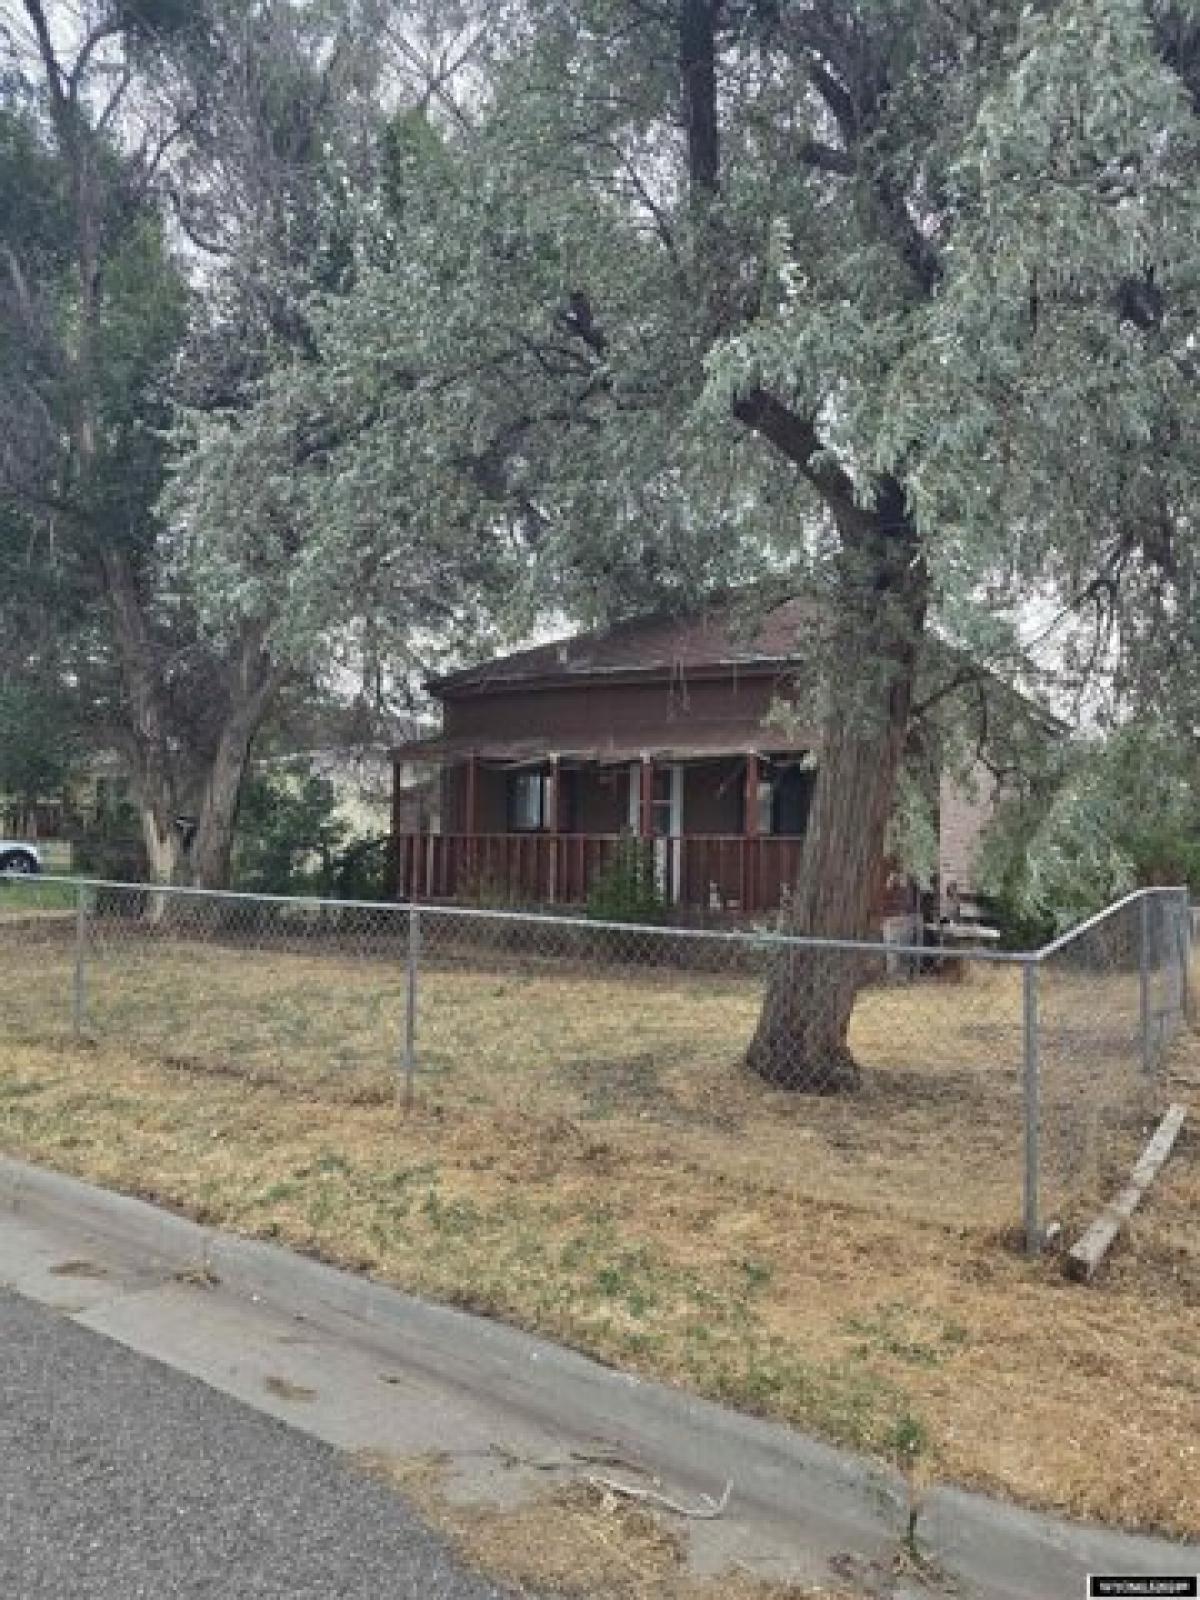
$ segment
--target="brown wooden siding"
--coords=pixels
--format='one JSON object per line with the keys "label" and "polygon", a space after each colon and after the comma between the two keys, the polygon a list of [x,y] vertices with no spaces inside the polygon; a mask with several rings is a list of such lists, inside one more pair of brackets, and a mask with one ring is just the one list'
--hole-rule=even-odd
{"label": "brown wooden siding", "polygon": [[542,689],[532,686],[447,698],[444,703],[444,736],[488,740],[546,739],[548,749],[655,748],[686,745],[689,728],[700,726],[709,734],[727,725],[733,741],[740,743],[761,724],[783,687],[772,672],[692,682],[659,680],[618,684],[584,682],[571,686]]}

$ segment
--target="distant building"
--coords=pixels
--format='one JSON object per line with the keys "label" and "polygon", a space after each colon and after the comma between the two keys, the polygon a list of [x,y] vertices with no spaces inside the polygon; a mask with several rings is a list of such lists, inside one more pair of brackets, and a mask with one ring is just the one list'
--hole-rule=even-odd
{"label": "distant building", "polygon": [[440,787],[427,765],[393,760],[392,747],[384,742],[362,746],[314,748],[267,757],[254,762],[257,772],[324,779],[333,787],[337,814],[355,837],[384,837],[395,831],[430,832],[440,827]]}

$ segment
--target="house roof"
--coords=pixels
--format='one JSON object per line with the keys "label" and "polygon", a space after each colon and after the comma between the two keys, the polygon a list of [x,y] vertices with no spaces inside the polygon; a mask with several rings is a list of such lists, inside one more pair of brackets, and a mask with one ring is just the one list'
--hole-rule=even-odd
{"label": "house roof", "polygon": [[[811,661],[811,636],[825,610],[810,596],[794,596],[763,610],[761,592],[744,591],[689,614],[657,613],[521,650],[429,681],[430,691],[442,699],[472,698],[508,688],[534,690],[583,683],[712,676],[786,676],[786,669]],[[518,765],[555,755],[566,760],[632,761],[648,754],[664,760],[740,754],[773,754],[810,748],[820,737],[815,733],[784,735],[763,720],[762,711],[732,709],[718,721],[684,718],[673,728],[669,716],[655,731],[597,728],[586,737],[506,737],[504,733],[429,737],[399,745],[394,753],[400,759],[454,761],[471,758]],[[987,677],[1024,702],[1050,733],[1066,731],[1051,714],[984,668]]]}
{"label": "house roof", "polygon": [[431,680],[428,688],[439,698],[501,686],[570,681],[614,675],[669,673],[731,667],[767,670],[800,658],[800,637],[806,624],[811,624],[814,608],[810,599],[791,598],[756,616],[746,606],[727,601],[687,615],[659,613],[545,643]]}

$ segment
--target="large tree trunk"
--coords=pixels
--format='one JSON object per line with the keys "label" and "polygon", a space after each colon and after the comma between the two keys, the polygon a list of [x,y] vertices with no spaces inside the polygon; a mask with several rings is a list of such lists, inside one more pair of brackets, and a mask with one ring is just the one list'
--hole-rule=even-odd
{"label": "large tree trunk", "polygon": [[229,708],[205,777],[190,862],[192,884],[204,888],[225,888],[229,882],[234,832],[240,800],[254,740],[282,678],[264,651],[266,627],[254,623],[245,625],[229,679]]}
{"label": "large tree trunk", "polygon": [[170,742],[156,667],[155,654],[132,571],[122,550],[102,545],[100,561],[130,718],[129,746],[133,759],[133,778],[151,882],[170,884],[178,878],[182,849],[176,818],[178,806]]}
{"label": "large tree trunk", "polygon": [[[838,518],[843,548],[830,654],[827,696],[816,782],[798,882],[784,921],[784,931],[799,936],[860,940],[873,933],[884,884],[887,832],[906,741],[927,598],[927,578],[899,485],[886,485],[875,515]],[[868,970],[851,952],[800,948],[783,951],[773,964],[758,1026],[746,1058],[751,1069],[774,1085],[820,1094],[856,1089],[861,1077],[846,1040],[854,1001]]]}
{"label": "large tree trunk", "polygon": [[150,882],[169,886],[178,880],[182,856],[182,842],[177,828],[172,819],[164,818],[154,809],[143,804],[138,808]]}
{"label": "large tree trunk", "polygon": [[[856,478],[819,433],[816,415],[757,381],[734,395],[733,412],[815,488],[837,522],[840,558],[817,782],[796,892],[784,926],[793,934],[858,939],[870,932],[882,889],[887,831],[907,732],[927,599],[927,575],[901,483],[887,475],[880,481],[874,511],[860,507]],[[676,11],[681,98],[696,241],[696,297],[707,309],[708,333],[715,346],[760,316],[758,298],[744,289],[750,277],[722,218],[717,42],[722,0],[681,0]],[[848,1023],[863,971],[850,954],[796,949],[784,954],[771,972],[760,1021],[747,1056],[750,1067],[772,1083],[818,1093],[855,1088],[860,1078],[847,1044]],[[934,289],[938,267],[926,240],[889,193],[881,193],[899,250],[923,295]],[[848,142],[870,127],[872,110],[827,72],[818,85]],[[825,148],[823,162],[831,172],[855,173],[856,152]],[[865,80],[861,86],[869,97],[879,92]]]}
{"label": "large tree trunk", "polygon": [[265,626],[246,623],[222,687],[226,708],[215,746],[203,770],[201,797],[190,853],[185,851],[181,820],[186,807],[172,756],[172,741],[163,704],[153,645],[130,568],[121,551],[103,549],[101,561],[131,720],[130,739],[136,791],[150,878],[154,883],[173,884],[186,877],[198,887],[221,888],[228,885],[234,830],[242,787],[254,739],[282,678],[264,651]]}
{"label": "large tree trunk", "polygon": [[190,880],[198,888],[223,888],[229,886],[233,840],[243,785],[250,759],[253,740],[261,720],[261,712],[253,716],[244,706],[233,713],[223,729],[205,779],[195,834],[190,854]]}
{"label": "large tree trunk", "polygon": [[250,755],[251,735],[227,728],[223,732],[218,748],[206,777],[198,820],[190,857],[190,880],[197,888],[223,888],[228,886],[231,868],[233,838],[243,782]]}

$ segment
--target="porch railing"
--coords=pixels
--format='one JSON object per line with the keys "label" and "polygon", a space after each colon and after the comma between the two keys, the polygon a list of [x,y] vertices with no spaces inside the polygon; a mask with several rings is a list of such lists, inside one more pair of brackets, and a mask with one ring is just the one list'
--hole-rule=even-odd
{"label": "porch railing", "polygon": [[[626,835],[530,833],[496,834],[406,834],[397,838],[397,892],[400,899],[532,905],[582,905],[599,877],[614,864]],[[799,871],[803,840],[800,836],[687,835],[655,838],[653,844],[656,873],[666,902],[693,910],[763,911],[776,909]]]}

